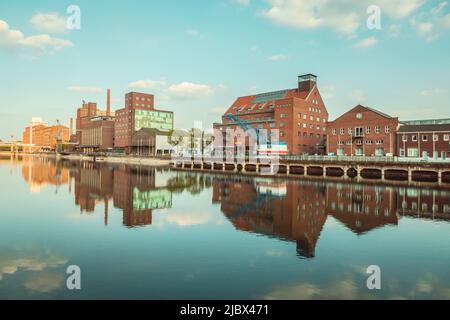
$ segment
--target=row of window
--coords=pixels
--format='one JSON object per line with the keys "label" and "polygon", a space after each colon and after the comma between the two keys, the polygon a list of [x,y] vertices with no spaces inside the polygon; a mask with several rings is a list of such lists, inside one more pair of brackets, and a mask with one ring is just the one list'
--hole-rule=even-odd
{"label": "row of window", "polygon": [[[338,141],[337,144],[339,146],[343,146],[344,144],[349,145],[353,145],[353,142],[350,140],[346,141]],[[376,145],[382,145],[384,144],[384,140],[377,140],[375,141]],[[355,143],[357,145],[363,145],[363,140],[356,140]],[[373,143],[373,141],[371,140],[366,140],[365,143],[367,145],[372,145]]]}
{"label": "row of window", "polygon": [[326,135],[321,136],[320,134],[309,133],[309,134],[306,132],[300,132],[299,130],[298,134],[298,138],[299,137],[307,138],[309,136],[310,138],[314,138],[314,137],[318,139],[320,139],[322,136],[324,140],[325,138],[326,140]]}
{"label": "row of window", "polygon": [[[428,140],[428,135],[424,134],[420,136],[423,142],[427,142]],[[417,142],[418,140],[418,135],[413,135],[412,134],[411,139],[413,142]],[[450,136],[449,134],[445,134],[443,137],[443,140],[446,141],[450,141]],[[438,140],[439,142],[439,135],[435,134],[433,136],[433,141],[437,142]],[[404,142],[408,142],[408,135],[403,135],[402,137],[402,141]]]}
{"label": "row of window", "polygon": [[[355,128],[347,128],[348,135],[353,135],[354,131],[355,132],[355,136],[363,136],[364,134],[364,128],[362,127],[357,127]],[[375,126],[375,133],[380,135],[381,131],[381,127],[379,126]],[[372,130],[372,128],[370,127],[366,127],[365,129],[365,133],[367,134],[371,134]],[[384,131],[385,133],[389,133],[391,132],[391,128],[389,126],[385,126]],[[346,129],[344,128],[340,128],[340,132],[339,130],[340,135],[345,135],[346,131]],[[332,129],[332,133],[335,137],[337,134],[337,130],[338,129],[334,128]]]}
{"label": "row of window", "polygon": [[309,111],[311,112],[315,112],[321,114],[322,112],[322,110],[318,108],[313,107],[309,107]]}
{"label": "row of window", "polygon": [[[151,99],[152,98],[148,98],[136,96],[135,100],[140,101],[149,101],[150,103]],[[131,96],[129,96],[128,99],[129,101],[132,100]]]}
{"label": "row of window", "polygon": [[[308,117],[307,114],[303,114],[303,115],[300,113],[298,113],[298,119],[301,119],[303,117],[304,120],[307,120]],[[326,123],[326,119],[321,119],[320,117],[316,117],[316,121],[319,122],[321,122]],[[310,121],[314,121],[314,116],[310,115],[309,118]]]}

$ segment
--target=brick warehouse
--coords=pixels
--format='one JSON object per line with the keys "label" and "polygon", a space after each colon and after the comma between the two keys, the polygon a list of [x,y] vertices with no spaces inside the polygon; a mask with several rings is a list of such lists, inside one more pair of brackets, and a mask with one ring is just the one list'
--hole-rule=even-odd
{"label": "brick warehouse", "polygon": [[107,91],[107,105],[106,112],[97,108],[97,104],[92,102],[86,103],[84,101],[82,107],[77,109],[76,128],[76,140],[78,144],[78,149],[87,152],[103,151],[112,149],[114,146],[114,112],[111,112],[110,99],[110,88]]}
{"label": "brick warehouse", "polygon": [[327,124],[327,153],[342,156],[348,156],[352,155],[361,156],[379,156],[394,155],[396,152],[396,134],[399,124],[398,118],[395,118],[371,108],[359,105]]}
{"label": "brick warehouse", "polygon": [[[269,146],[273,147],[270,137],[276,134],[279,139],[279,144],[283,146],[286,153],[291,154],[325,154],[326,124],[328,120],[328,113],[317,86],[317,76],[309,74],[298,77],[298,88],[290,89],[247,96],[239,97],[225,113],[222,117],[222,123],[213,125],[215,130],[220,130],[225,140],[227,129],[242,129],[247,130],[251,128],[257,131],[266,129],[269,137]],[[231,148],[236,149],[237,139],[233,139]],[[264,143],[260,142],[256,149],[262,150]],[[215,146],[225,145],[216,140]]]}
{"label": "brick warehouse", "polygon": [[[143,132],[138,132],[144,129],[153,129],[158,130],[167,134],[173,129],[173,124],[174,120],[173,113],[168,111],[156,110],[154,106],[154,95],[135,92],[130,92],[125,95],[125,108],[116,111],[115,130],[115,147],[124,150],[127,154],[135,153],[151,155],[155,155],[157,147],[155,144],[158,136],[142,138]],[[134,136],[138,133],[140,133],[139,140]]]}
{"label": "brick warehouse", "polygon": [[446,159],[450,157],[450,119],[443,119],[441,120],[432,120],[410,121],[404,122],[399,128],[397,136],[397,155],[401,157],[431,157],[435,159]]}

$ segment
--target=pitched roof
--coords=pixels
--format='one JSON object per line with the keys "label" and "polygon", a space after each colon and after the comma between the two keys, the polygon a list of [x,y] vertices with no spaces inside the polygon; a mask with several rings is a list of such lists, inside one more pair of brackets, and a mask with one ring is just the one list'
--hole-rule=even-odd
{"label": "pitched roof", "polygon": [[387,114],[372,108],[366,106],[360,105],[358,105],[346,112],[334,120],[335,121],[330,121],[330,123],[334,122],[338,120],[343,117],[349,113],[353,112],[355,109],[362,108],[375,113],[379,115],[388,119],[396,119]]}
{"label": "pitched roof", "polygon": [[231,114],[235,115],[257,113],[270,112],[270,106],[274,107],[276,101],[295,97],[302,99],[306,99],[311,91],[300,91],[297,89],[287,89],[283,90],[263,93],[255,95],[239,97],[233,104],[225,113],[225,115]]}

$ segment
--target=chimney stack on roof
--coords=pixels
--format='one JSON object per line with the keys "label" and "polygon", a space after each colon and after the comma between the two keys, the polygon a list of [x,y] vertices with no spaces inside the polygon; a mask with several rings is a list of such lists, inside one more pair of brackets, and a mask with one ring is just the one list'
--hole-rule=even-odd
{"label": "chimney stack on roof", "polygon": [[71,116],[70,121],[70,134],[69,132],[70,136],[73,134],[73,119]]}

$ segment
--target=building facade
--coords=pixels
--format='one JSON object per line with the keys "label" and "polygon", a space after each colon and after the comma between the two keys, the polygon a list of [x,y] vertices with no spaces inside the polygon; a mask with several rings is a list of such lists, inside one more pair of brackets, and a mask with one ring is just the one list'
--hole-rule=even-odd
{"label": "building facade", "polygon": [[31,126],[26,127],[23,133],[22,138],[23,143],[31,146],[24,149],[30,152],[51,151],[55,150],[59,139],[63,145],[70,141],[70,135],[69,128],[65,126],[61,125],[49,125],[42,122],[42,121],[32,121]]}
{"label": "building facade", "polygon": [[380,156],[395,155],[396,151],[396,134],[399,124],[398,119],[371,108],[360,105],[358,105],[335,120],[327,124],[327,151],[329,155],[348,156]]}
{"label": "building facade", "polygon": [[397,155],[403,157],[420,158],[418,157],[426,158],[431,157],[435,159],[446,159],[450,158],[450,119],[444,119],[440,120],[407,121],[400,125],[397,135]]}
{"label": "building facade", "polygon": [[125,100],[125,108],[116,111],[115,128],[115,147],[123,150],[128,154],[137,152],[137,150],[141,150],[145,147],[149,155],[152,155],[151,150],[156,150],[156,146],[152,143],[156,142],[156,137],[151,137],[142,142],[142,133],[137,137],[135,137],[136,133],[143,129],[153,129],[169,133],[173,128],[174,119],[173,112],[160,110],[156,110],[154,106],[154,95],[135,92],[126,93]]}
{"label": "building facade", "polygon": [[[328,119],[328,113],[317,86],[317,77],[311,74],[299,76],[297,88],[240,97],[235,101],[222,117],[222,122],[214,125],[215,135],[224,137],[222,141],[216,139],[215,144],[216,148],[228,147],[234,150],[241,144],[246,144],[246,148],[249,152],[270,153],[270,149],[274,150],[273,153],[302,154],[323,154],[325,150],[326,126]],[[258,139],[251,135],[245,139],[241,139],[240,135],[250,131],[255,131],[257,136],[261,135]],[[235,135],[230,137],[230,132]],[[216,132],[220,131],[221,135]]]}
{"label": "building facade", "polygon": [[76,129],[76,140],[78,144],[77,149],[84,152],[106,151],[112,149],[114,146],[114,139],[115,119],[114,114],[111,110],[110,101],[110,91],[108,88],[107,95],[107,106],[106,111],[99,110],[96,103],[88,102],[90,103],[83,103],[82,107],[77,110]]}

